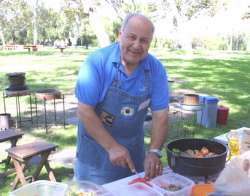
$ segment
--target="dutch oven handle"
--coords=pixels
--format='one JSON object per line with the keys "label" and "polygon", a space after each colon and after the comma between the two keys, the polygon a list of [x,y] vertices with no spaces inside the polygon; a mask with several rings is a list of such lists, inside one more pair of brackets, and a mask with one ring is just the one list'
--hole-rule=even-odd
{"label": "dutch oven handle", "polygon": [[226,162],[230,161],[231,159],[231,154],[229,150],[228,143],[228,142],[213,138],[210,140],[223,144],[227,149],[228,156],[227,154]]}

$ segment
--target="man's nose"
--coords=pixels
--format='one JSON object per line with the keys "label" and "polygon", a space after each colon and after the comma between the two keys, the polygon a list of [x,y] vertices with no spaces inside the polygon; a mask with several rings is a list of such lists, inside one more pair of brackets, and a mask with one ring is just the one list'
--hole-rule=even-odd
{"label": "man's nose", "polygon": [[134,44],[134,47],[139,49],[141,46],[141,44],[140,39],[137,39],[135,40],[133,46]]}

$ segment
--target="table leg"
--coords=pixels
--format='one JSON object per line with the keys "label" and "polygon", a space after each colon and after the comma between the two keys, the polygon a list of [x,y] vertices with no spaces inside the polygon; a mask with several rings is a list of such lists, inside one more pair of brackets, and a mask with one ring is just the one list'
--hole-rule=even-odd
{"label": "table leg", "polygon": [[[7,169],[10,163],[11,158],[8,154],[5,164],[5,169]],[[15,138],[11,140],[11,148],[16,146],[16,145],[18,138]]]}
{"label": "table leg", "polygon": [[65,130],[66,121],[65,123],[65,98],[63,93],[62,97],[63,107],[63,124]]}
{"label": "table leg", "polygon": [[16,96],[16,128],[18,128],[18,120],[19,116],[18,105],[18,101]]}
{"label": "table leg", "polygon": [[44,116],[45,125],[46,135],[48,132],[48,128],[47,121],[47,117],[46,104],[46,99],[44,99],[44,113],[45,111]]}
{"label": "table leg", "polygon": [[54,109],[54,122],[55,126],[57,123],[56,122],[57,118],[56,109],[56,105],[55,98],[53,99]]}
{"label": "table leg", "polygon": [[37,102],[37,98],[35,96],[35,108],[36,120],[36,124],[38,128],[38,115]]}
{"label": "table leg", "polygon": [[50,153],[51,152],[46,152],[42,154],[41,153],[41,158],[40,162],[37,167],[35,172],[34,173],[33,177],[35,181],[37,179],[40,173],[42,168],[47,160]]}
{"label": "table leg", "polygon": [[55,181],[56,183],[56,179],[54,175],[53,171],[50,166],[47,160],[46,159],[45,166],[46,170],[47,170],[50,181]]}
{"label": "table leg", "polygon": [[19,127],[21,127],[21,120],[22,122],[21,117],[21,110],[20,103],[20,99],[19,95],[17,96],[18,104],[19,118],[18,117],[19,123]]}
{"label": "table leg", "polygon": [[30,109],[30,115],[32,126],[33,124],[33,114],[32,105],[32,101],[31,94],[29,95]]}
{"label": "table leg", "polygon": [[20,181],[22,185],[25,185],[27,182],[24,175],[25,165],[20,163],[15,159],[13,159],[13,162],[15,167],[16,173],[16,177],[13,183],[12,188],[13,189],[15,189],[16,188],[19,181]]}
{"label": "table leg", "polygon": [[6,113],[6,108],[5,95],[3,91],[3,99],[4,109],[4,113]]}
{"label": "table leg", "polygon": [[[19,176],[18,178],[17,174],[14,180],[11,185],[12,185],[12,190],[13,190],[17,187],[19,180]],[[26,167],[23,163],[22,165],[22,167],[23,173],[25,171]]]}

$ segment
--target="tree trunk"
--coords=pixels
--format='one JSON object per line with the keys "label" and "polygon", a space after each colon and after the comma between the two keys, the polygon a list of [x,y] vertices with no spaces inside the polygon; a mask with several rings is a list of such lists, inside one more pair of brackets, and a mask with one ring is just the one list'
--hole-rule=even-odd
{"label": "tree trunk", "polygon": [[189,31],[188,25],[187,25],[189,21],[186,16],[185,16],[180,13],[179,12],[177,8],[176,1],[174,0],[170,0],[168,1],[169,11],[168,15],[169,14],[173,21],[173,26],[175,27],[177,36],[177,40],[178,44],[177,45],[181,46],[181,49],[186,50],[191,50],[192,48],[192,37]]}
{"label": "tree trunk", "polygon": [[37,43],[38,36],[37,27],[37,12],[38,4],[38,0],[35,0],[34,8],[33,13],[33,45],[36,45]]}
{"label": "tree trunk", "polygon": [[94,32],[97,37],[99,43],[101,47],[104,47],[110,44],[110,40],[108,35],[105,30],[105,29],[98,16],[98,14],[93,11],[90,11],[89,14],[89,21],[92,28]]}
{"label": "tree trunk", "polygon": [[1,26],[0,29],[0,38],[2,41],[2,45],[4,49],[5,46],[5,40],[3,32]]}

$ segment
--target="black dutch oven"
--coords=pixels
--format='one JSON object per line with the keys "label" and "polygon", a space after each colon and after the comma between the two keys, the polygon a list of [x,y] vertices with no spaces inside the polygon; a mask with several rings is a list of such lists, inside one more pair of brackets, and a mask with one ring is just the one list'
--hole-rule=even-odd
{"label": "black dutch oven", "polygon": [[12,91],[27,90],[27,86],[25,84],[25,73],[23,72],[15,72],[13,73],[8,73],[6,74],[8,78],[10,85],[7,89],[7,90]]}
{"label": "black dutch oven", "polygon": [[[223,169],[225,165],[228,150],[227,146],[217,141],[213,140],[204,139],[188,138],[183,138],[185,139],[180,139],[169,142],[166,146],[166,150],[167,154],[169,167],[175,172],[182,175],[195,176],[208,176],[219,173]],[[217,154],[211,157],[197,158],[182,156],[181,157],[180,153],[173,152],[173,149],[178,149],[181,151],[185,151],[188,149],[196,150],[195,149],[199,150],[203,147],[207,147],[211,152],[213,152]]]}

